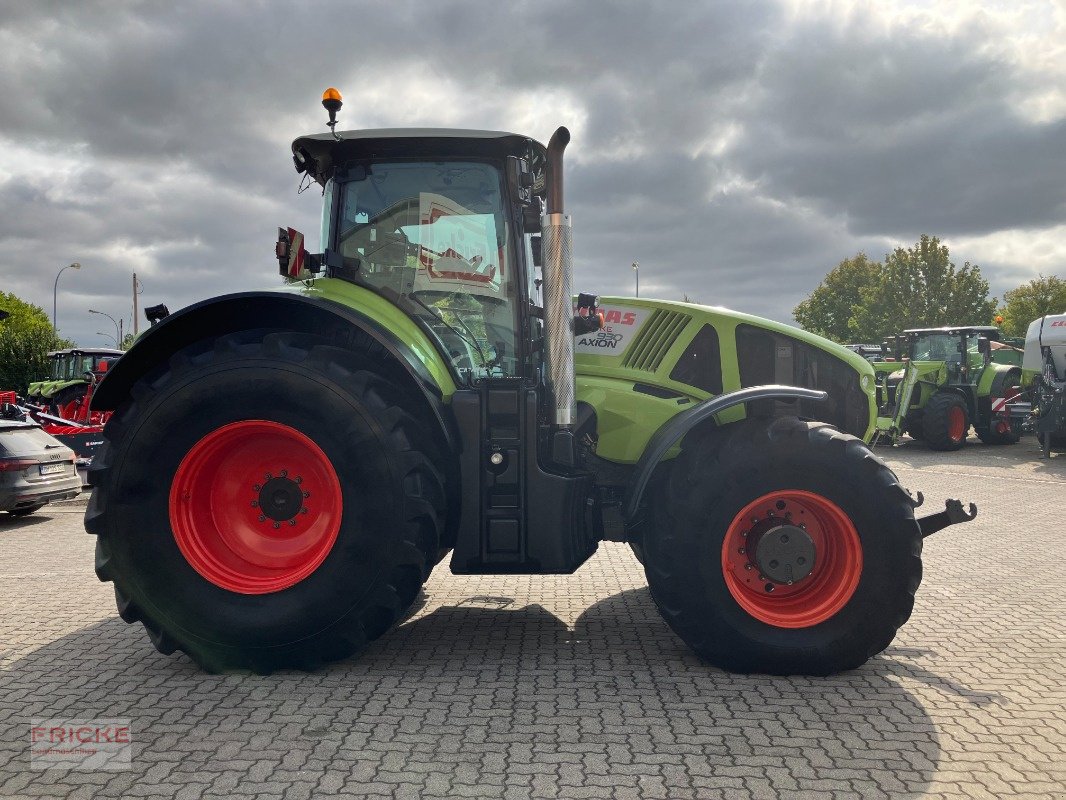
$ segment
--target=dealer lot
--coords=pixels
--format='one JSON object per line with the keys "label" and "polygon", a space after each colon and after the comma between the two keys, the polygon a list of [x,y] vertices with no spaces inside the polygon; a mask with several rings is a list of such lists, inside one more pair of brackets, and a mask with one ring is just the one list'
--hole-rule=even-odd
{"label": "dealer lot", "polygon": [[[574,576],[456,577],[441,566],[427,584],[424,603],[413,616],[360,657],[315,674],[205,675],[185,657],[158,655],[139,626],[127,626],[116,617],[111,589],[93,574],[93,539],[82,531],[83,502],[50,506],[27,519],[0,518],[0,797],[152,797],[303,798],[328,796],[421,797],[705,798],[722,797],[1066,797],[1066,595],[1063,570],[1066,454],[1040,462],[1032,436],[1013,448],[972,445],[957,453],[933,453],[914,443],[880,451],[907,486],[926,493],[925,514],[940,510],[947,496],[978,501],[980,516],[925,540],[925,575],[913,617],[888,650],[859,670],[826,679],[733,676],[705,666],[670,632],[651,604],[641,568],[625,546],[608,544]],[[29,757],[30,721],[38,718],[129,719],[133,745],[131,769],[120,771],[32,769]]]}

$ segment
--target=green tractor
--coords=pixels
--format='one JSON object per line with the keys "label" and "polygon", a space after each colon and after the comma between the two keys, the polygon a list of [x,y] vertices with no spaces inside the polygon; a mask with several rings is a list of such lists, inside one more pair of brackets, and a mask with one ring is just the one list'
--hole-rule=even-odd
{"label": "green tractor", "polygon": [[76,408],[87,393],[90,382],[86,375],[102,376],[113,362],[123,355],[123,350],[108,348],[75,348],[49,352],[51,367],[49,377],[32,383],[28,386],[26,394],[28,400],[33,403],[48,406],[53,413],[63,415],[65,410]]}
{"label": "green tractor", "polygon": [[1021,393],[1022,371],[1020,366],[994,361],[992,343],[999,341],[999,329],[992,326],[958,326],[907,330],[884,345],[885,350],[894,352],[894,358],[873,364],[877,375],[878,412],[875,439],[896,443],[905,432],[936,450],[957,450],[964,445],[971,425],[985,444],[1014,444],[1020,439],[1021,429],[1012,419],[1009,406]]}
{"label": "green tractor", "polygon": [[[276,251],[287,286],[219,297],[174,313],[144,334],[100,385],[93,408],[114,411],[91,469],[92,494],[84,524],[97,538],[96,570],[101,580],[113,581],[121,618],[142,623],[160,652],[184,651],[207,670],[310,668],[357,653],[405,617],[434,566],[448,556],[456,574],[562,574],[575,572],[604,541],[629,542],[642,559],[655,602],[671,627],[709,663],[740,672],[827,674],[856,667],[887,646],[911,612],[920,577],[922,536],[970,517],[956,500],[943,512],[915,521],[916,500],[864,443],[875,423],[873,369],[862,358],[819,337],[745,314],[680,303],[572,294],[571,219],[563,211],[563,155],[570,133],[560,127],[545,146],[523,135],[475,130],[367,130],[299,137],[292,145],[297,171],[323,188],[322,253],[307,253],[297,230],[282,230]],[[328,92],[323,102],[334,116],[340,97]]]}

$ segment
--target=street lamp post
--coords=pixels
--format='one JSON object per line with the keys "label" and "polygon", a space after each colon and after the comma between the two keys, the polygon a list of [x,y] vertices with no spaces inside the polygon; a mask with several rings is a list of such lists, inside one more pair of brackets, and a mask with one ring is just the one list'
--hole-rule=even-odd
{"label": "street lamp post", "polygon": [[121,327],[118,321],[110,315],[90,308],[88,311],[90,313],[104,316],[111,320],[115,326],[116,332],[115,336],[116,348],[121,348]]}
{"label": "street lamp post", "polygon": [[59,278],[66,269],[80,269],[82,265],[78,262],[73,262],[60,270],[56,277],[54,285],[53,302],[53,330],[57,335],[57,326],[56,322],[57,318],[57,291]]}
{"label": "street lamp post", "polygon": [[632,264],[632,268],[634,272],[635,278],[635,296],[639,298],[639,262],[634,261]]}

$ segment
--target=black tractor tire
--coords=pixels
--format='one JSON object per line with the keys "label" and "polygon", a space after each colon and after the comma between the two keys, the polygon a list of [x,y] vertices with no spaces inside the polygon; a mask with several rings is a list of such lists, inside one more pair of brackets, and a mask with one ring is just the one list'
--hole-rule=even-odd
{"label": "black tractor tire", "polygon": [[992,427],[985,428],[975,426],[975,431],[982,442],[987,445],[1006,445],[1017,444],[1021,438],[1021,434],[1012,424],[1010,428],[1006,433],[999,433]]}
{"label": "black tractor tire", "polygon": [[[746,673],[827,675],[858,667],[890,644],[898,628],[909,619],[922,573],[922,537],[913,513],[913,501],[891,470],[858,439],[828,425],[789,417],[766,421],[746,421],[722,427],[716,442],[706,441],[697,449],[682,449],[650,503],[650,522],[644,538],[646,572],[653,598],[669,626],[705,660],[725,670]],[[810,579],[817,582],[837,564],[855,580],[853,591],[835,596],[842,605],[825,607],[826,617],[788,626],[761,618],[741,604],[739,596],[756,597],[763,587],[761,569],[732,571],[733,581],[727,579],[726,557],[732,558],[731,532],[756,521],[740,515],[765,498],[786,497],[791,493],[831,504],[848,517],[860,544],[861,563],[826,553],[820,567],[818,554]],[[758,576],[754,586],[738,586],[746,576]],[[779,524],[768,511],[760,523]],[[804,591],[801,581],[787,591]],[[773,508],[789,507],[769,500]]]}
{"label": "black tractor tire", "polygon": [[42,503],[42,504],[35,505],[18,509],[11,510],[7,513],[14,517],[23,517],[31,515],[42,509],[46,504]]}
{"label": "black tractor tire", "polygon": [[[138,381],[103,430],[104,443],[89,468],[93,493],[84,519],[87,530],[97,536],[96,571],[101,580],[114,582],[119,615],[128,623],[142,622],[156,648],[165,655],[181,649],[209,672],[248,669],[261,674],[284,668],[310,669],[355,654],[397,622],[416,598],[439,553],[447,503],[442,474],[449,465],[437,461],[431,432],[408,410],[411,400],[369,355],[334,346],[326,339],[306,334],[262,330],[232,334],[191,345]],[[336,476],[335,489],[295,503],[320,503],[319,509],[292,511],[292,520],[327,518],[337,535],[314,570],[291,585],[250,593],[205,576],[184,554],[175,532],[172,489],[181,497],[182,462],[227,426],[246,426],[261,421],[310,440],[323,465]],[[258,513],[243,500],[231,504],[217,530],[231,529],[238,514]],[[262,470],[239,484],[253,499],[262,487],[249,485]],[[224,485],[222,474],[204,490]]]}
{"label": "black tractor tire", "polygon": [[923,410],[922,421],[925,441],[931,449],[939,451],[954,451],[964,446],[966,442],[966,435],[971,425],[965,402],[961,396],[952,392],[939,392],[930,398]]}

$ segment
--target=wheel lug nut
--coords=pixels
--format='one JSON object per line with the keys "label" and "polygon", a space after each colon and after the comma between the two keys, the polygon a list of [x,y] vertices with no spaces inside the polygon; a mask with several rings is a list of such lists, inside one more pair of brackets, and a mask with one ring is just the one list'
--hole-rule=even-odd
{"label": "wheel lug nut", "polygon": [[262,487],[261,485],[257,483],[253,486],[253,490],[257,492],[261,491]]}
{"label": "wheel lug nut", "polygon": [[746,550],[744,547],[738,549],[738,553],[741,554],[745,554]]}
{"label": "wheel lug nut", "polygon": [[280,527],[280,522],[276,521],[273,524],[274,529],[279,529]]}
{"label": "wheel lug nut", "polygon": [[303,497],[305,498],[309,498],[311,495],[312,494],[308,491],[304,491],[303,493]]}
{"label": "wheel lug nut", "polygon": [[297,485],[298,483],[298,485],[302,483],[302,476],[297,476],[294,480]]}
{"label": "wheel lug nut", "polygon": [[768,593],[770,593],[774,591],[774,585],[771,583],[767,583],[764,587],[765,591]]}
{"label": "wheel lug nut", "polygon": [[750,563],[746,563],[744,567],[745,569],[749,571],[753,569],[753,565]]}
{"label": "wheel lug nut", "polygon": [[287,470],[283,469],[280,472],[280,476],[284,478],[288,476],[288,474]]}
{"label": "wheel lug nut", "polygon": [[293,518],[288,521],[290,526],[293,527],[296,525],[296,520]]}
{"label": "wheel lug nut", "polygon": [[270,481],[273,477],[272,473],[269,473],[269,472],[265,474],[265,480]]}
{"label": "wheel lug nut", "polygon": [[258,518],[258,521],[261,522],[265,521],[266,518],[265,515],[260,514]]}
{"label": "wheel lug nut", "polygon": [[308,511],[307,507],[303,507],[300,509],[300,513],[302,514],[306,514],[309,512]]}
{"label": "wheel lug nut", "polygon": [[250,503],[251,507],[254,507],[252,508],[258,507],[258,501],[256,500],[252,500]]}

